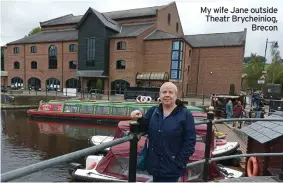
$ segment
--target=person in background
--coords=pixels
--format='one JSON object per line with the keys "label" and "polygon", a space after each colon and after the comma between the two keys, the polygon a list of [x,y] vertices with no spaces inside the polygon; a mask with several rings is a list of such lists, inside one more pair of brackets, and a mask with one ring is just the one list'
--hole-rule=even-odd
{"label": "person in background", "polygon": [[[131,113],[131,117],[139,122],[142,130],[144,128],[148,136],[148,152],[145,164],[145,168],[148,173],[153,176],[153,182],[178,182],[179,178],[185,175],[187,163],[195,151],[196,137],[196,132],[194,119],[191,113],[177,97],[178,89],[172,82],[165,82],[160,89],[160,104],[149,109],[147,113],[143,115],[140,110],[136,110]],[[146,128],[141,127],[146,125]]]}
{"label": "person in background", "polygon": [[231,119],[232,117],[233,111],[233,107],[232,102],[230,99],[226,105],[226,117],[227,119]]}
{"label": "person in background", "polygon": [[[234,106],[233,111],[233,116],[236,118],[242,118],[244,110],[243,105],[242,107],[241,101],[238,101],[236,105]],[[237,126],[236,125],[236,122],[233,122],[233,127]],[[242,122],[238,122],[240,123],[240,126],[237,128],[241,128]]]}

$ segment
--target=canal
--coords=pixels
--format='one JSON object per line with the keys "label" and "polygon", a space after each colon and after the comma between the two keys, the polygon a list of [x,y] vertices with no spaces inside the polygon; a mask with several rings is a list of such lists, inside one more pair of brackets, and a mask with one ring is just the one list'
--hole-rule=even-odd
{"label": "canal", "polygon": [[[60,123],[36,121],[29,121],[26,115],[26,110],[1,110],[1,166],[1,174],[13,170],[42,161],[83,149],[88,147],[88,139],[94,135],[114,135],[115,133],[116,127],[106,127],[94,125],[89,125],[85,124],[75,125],[71,123]],[[12,181],[19,182],[34,182],[69,181],[68,164],[66,163],[49,168]],[[81,163],[85,166],[84,157],[73,161]]]}

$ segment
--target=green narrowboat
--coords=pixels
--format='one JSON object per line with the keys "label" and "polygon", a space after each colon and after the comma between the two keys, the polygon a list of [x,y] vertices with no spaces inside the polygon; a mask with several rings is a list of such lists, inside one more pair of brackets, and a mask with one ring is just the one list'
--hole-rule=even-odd
{"label": "green narrowboat", "polygon": [[[40,102],[38,109],[32,109],[27,111],[27,115],[28,115],[30,119],[38,120],[59,121],[65,121],[69,122],[73,121],[80,122],[89,122],[97,124],[115,123],[116,124],[122,120],[131,120],[130,113],[134,110],[138,109],[145,113],[153,106],[159,103],[148,103],[126,102],[100,101],[90,101],[70,100],[66,101],[52,100],[48,102]],[[186,106],[190,111],[195,112],[204,112],[202,108],[197,107],[193,106]]]}

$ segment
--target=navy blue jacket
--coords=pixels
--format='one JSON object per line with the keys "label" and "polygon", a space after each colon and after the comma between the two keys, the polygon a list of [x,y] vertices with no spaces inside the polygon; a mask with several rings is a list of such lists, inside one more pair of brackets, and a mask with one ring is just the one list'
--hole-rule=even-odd
{"label": "navy blue jacket", "polygon": [[[143,125],[147,121],[147,131],[149,142],[149,148],[148,155],[145,166],[148,173],[155,176],[166,177],[179,177],[184,176],[186,169],[186,165],[189,161],[189,157],[193,154],[195,150],[196,138],[196,133],[194,119],[190,111],[181,103],[179,103],[169,116],[163,119],[163,111],[162,104],[150,108],[146,114],[138,121],[143,121]],[[157,109],[154,115],[153,114],[156,107]]]}

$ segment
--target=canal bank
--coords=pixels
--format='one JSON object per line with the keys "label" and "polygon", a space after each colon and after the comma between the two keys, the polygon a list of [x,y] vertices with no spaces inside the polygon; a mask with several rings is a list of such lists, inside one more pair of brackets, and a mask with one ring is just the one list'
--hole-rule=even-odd
{"label": "canal bank", "polygon": [[[37,108],[39,105],[40,101],[61,100],[65,100],[74,99],[75,97],[60,95],[56,96],[52,95],[47,95],[49,96],[43,95],[23,94],[7,94],[1,93],[1,109],[26,109]],[[206,111],[210,104],[210,100],[208,99],[202,100],[204,99],[198,98],[183,98],[185,99],[181,99],[187,104],[185,105],[191,105],[202,108]],[[114,95],[110,96],[104,95],[100,101],[119,101],[123,102],[125,101],[123,96],[121,95]],[[135,101],[133,100],[126,100],[129,101]],[[87,100],[87,97],[83,99]]]}

